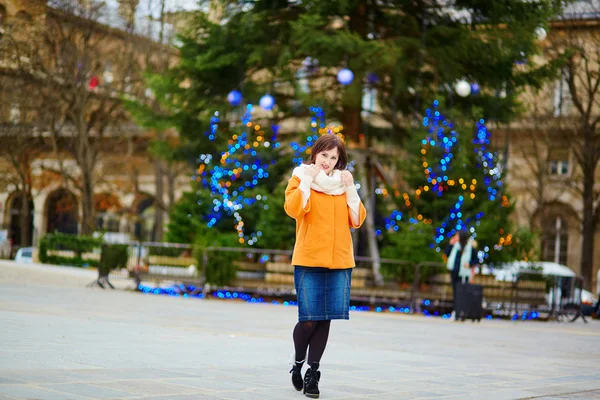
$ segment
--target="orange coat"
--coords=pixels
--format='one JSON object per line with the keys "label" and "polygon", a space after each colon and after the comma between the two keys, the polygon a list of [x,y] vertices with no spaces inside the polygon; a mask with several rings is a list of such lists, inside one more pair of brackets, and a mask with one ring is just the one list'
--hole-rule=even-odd
{"label": "orange coat", "polygon": [[322,267],[333,269],[343,269],[355,267],[353,246],[350,227],[359,228],[362,224],[366,216],[366,210],[361,202],[358,211],[359,220],[357,225],[353,222],[347,200],[346,193],[339,195],[330,195],[311,189],[308,201],[304,208],[302,193],[299,187],[301,180],[296,176],[292,176],[286,189],[284,209],[288,215],[296,220],[296,240],[292,260],[292,265]]}

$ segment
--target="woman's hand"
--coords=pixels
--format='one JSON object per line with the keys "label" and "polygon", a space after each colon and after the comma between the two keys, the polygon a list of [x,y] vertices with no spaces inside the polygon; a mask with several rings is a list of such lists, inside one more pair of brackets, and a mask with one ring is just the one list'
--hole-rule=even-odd
{"label": "woman's hand", "polygon": [[314,164],[309,164],[305,169],[305,174],[310,177],[315,178],[317,175],[321,170],[319,167]]}
{"label": "woman's hand", "polygon": [[354,184],[354,179],[352,175],[348,170],[344,170],[341,174],[342,180],[345,186],[353,186]]}

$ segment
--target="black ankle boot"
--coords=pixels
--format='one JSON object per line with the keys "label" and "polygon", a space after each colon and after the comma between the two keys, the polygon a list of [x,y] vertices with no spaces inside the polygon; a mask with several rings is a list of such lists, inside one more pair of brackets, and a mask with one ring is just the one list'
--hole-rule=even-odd
{"label": "black ankle boot", "polygon": [[[320,393],[318,388],[318,384],[320,379],[321,373],[316,368],[312,367],[307,370],[304,379],[304,393],[307,397],[314,398],[319,398]],[[318,369],[318,363],[317,366]]]}
{"label": "black ankle boot", "polygon": [[292,383],[294,387],[297,391],[301,391],[304,387],[303,382],[303,378],[301,372],[303,364],[304,363],[300,363],[296,362],[290,371],[291,374],[292,372]]}

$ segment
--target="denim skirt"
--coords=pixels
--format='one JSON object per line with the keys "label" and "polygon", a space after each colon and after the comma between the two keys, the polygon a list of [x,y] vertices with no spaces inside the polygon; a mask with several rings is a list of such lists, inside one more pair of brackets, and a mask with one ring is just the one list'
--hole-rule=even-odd
{"label": "denim skirt", "polygon": [[349,319],[349,309],[352,268],[346,269],[332,269],[316,267],[311,267],[295,266],[294,273],[294,281],[297,294],[298,309],[299,321],[329,320],[336,319]]}

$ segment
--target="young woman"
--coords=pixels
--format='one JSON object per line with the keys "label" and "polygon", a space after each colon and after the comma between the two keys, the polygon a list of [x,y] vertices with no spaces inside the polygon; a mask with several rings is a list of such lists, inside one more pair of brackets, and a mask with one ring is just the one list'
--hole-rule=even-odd
{"label": "young woman", "polygon": [[[309,162],[295,169],[286,189],[284,207],[287,214],[296,220],[296,240],[292,261],[295,267],[294,278],[297,295],[299,320],[294,329],[293,336],[295,351],[295,363],[291,370],[293,387],[298,391],[303,390],[306,397],[319,398],[318,384],[320,379],[319,363],[325,349],[332,319],[348,319],[352,267],[355,266],[350,228],[360,228],[366,216],[366,211],[359,198],[352,175],[346,168],[347,158],[344,143],[335,135],[323,135],[314,143]],[[309,368],[303,380],[301,371],[307,355]]]}
{"label": "young woman", "polygon": [[472,268],[478,263],[477,253],[475,243],[473,239],[467,231],[461,230],[454,235],[449,241],[449,245],[446,250],[446,255],[448,256],[447,267],[451,274],[451,278],[454,302],[453,309],[453,314],[455,314],[456,308],[456,303],[457,285],[461,283],[468,283],[471,278],[473,272]]}

